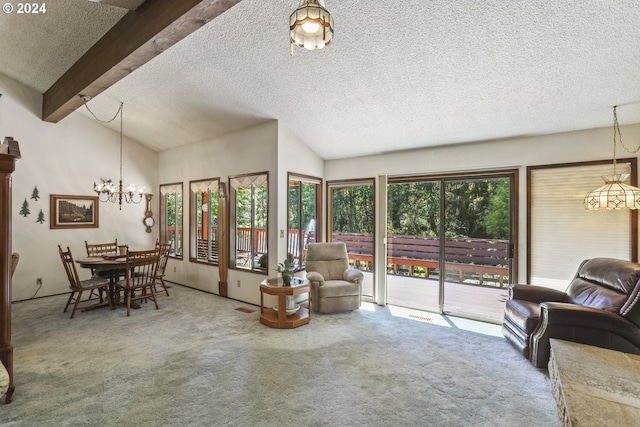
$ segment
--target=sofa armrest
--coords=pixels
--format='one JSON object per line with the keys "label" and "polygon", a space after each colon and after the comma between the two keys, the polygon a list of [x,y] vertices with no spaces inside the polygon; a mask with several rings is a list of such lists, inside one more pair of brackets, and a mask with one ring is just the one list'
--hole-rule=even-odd
{"label": "sofa armrest", "polygon": [[356,283],[362,283],[364,278],[364,277],[363,273],[359,270],[357,269],[349,268],[344,271],[343,276],[343,280]]}
{"label": "sofa armrest", "polygon": [[312,271],[311,272],[307,272],[306,278],[311,282],[319,284],[318,285],[318,286],[322,286],[323,285],[325,280],[323,276],[320,273]]}
{"label": "sofa armrest", "polygon": [[556,324],[569,325],[580,327],[605,330],[613,332],[618,332],[622,330],[629,329],[632,325],[629,321],[616,313],[600,309],[597,309],[576,304],[555,302],[542,302],[541,307],[540,322],[543,326],[546,322],[550,325]]}
{"label": "sofa armrest", "polygon": [[640,349],[640,329],[623,317],[615,313],[604,310],[569,303],[543,302],[540,306],[540,316],[537,330],[531,336],[530,360],[535,366],[542,368],[547,366],[550,353],[550,338],[555,338],[590,345],[598,346],[620,351],[628,351],[633,347]]}
{"label": "sofa armrest", "polygon": [[523,300],[538,303],[550,301],[551,302],[568,302],[569,299],[566,293],[558,290],[542,286],[519,284],[511,284],[509,287],[509,299]]}

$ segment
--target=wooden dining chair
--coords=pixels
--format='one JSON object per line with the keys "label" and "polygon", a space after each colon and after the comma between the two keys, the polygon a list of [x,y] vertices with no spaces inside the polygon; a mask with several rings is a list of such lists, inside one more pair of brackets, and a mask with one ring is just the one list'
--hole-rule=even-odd
{"label": "wooden dining chair", "polygon": [[168,297],[169,295],[167,286],[164,280],[165,275],[165,271],[171,249],[171,243],[163,243],[156,240],[156,250],[160,250],[160,256],[154,289],[157,293],[157,289],[155,286],[161,286]]}
{"label": "wooden dining chair", "polygon": [[91,257],[96,256],[101,256],[105,254],[113,254],[118,253],[118,246],[117,239],[113,242],[105,243],[89,244],[85,239],[85,243],[87,254],[87,256]]}
{"label": "wooden dining chair", "polygon": [[[87,291],[91,292],[98,289],[106,294],[108,299],[109,305],[113,305],[109,293],[109,279],[96,276],[86,280],[80,280],[76,268],[72,253],[68,246],[65,252],[59,244],[59,254],[69,281],[69,287],[71,290],[71,294],[63,311],[65,313],[73,300],[74,306],[70,318],[73,319],[77,310],[78,306],[82,299],[83,292]],[[91,300],[89,298],[85,302]]]}
{"label": "wooden dining chair", "polygon": [[[99,257],[103,255],[110,254],[114,254],[119,252],[118,243],[116,238],[114,242],[102,243],[90,244],[85,239],[85,245],[88,258],[89,257]],[[91,269],[92,276],[105,277],[109,277],[115,272],[111,271],[96,271],[95,269]],[[118,275],[122,276],[124,275],[124,271],[120,271]],[[92,290],[89,299],[94,295]],[[102,295],[100,295],[100,299],[102,300]]]}
{"label": "wooden dining chair", "polygon": [[130,316],[130,312],[132,301],[139,300],[151,300],[154,302],[156,309],[159,309],[157,302],[155,291],[156,275],[157,275],[160,253],[161,252],[157,249],[142,251],[129,251],[127,255],[127,260],[124,279],[116,283],[116,289],[123,291],[127,310],[127,316]]}

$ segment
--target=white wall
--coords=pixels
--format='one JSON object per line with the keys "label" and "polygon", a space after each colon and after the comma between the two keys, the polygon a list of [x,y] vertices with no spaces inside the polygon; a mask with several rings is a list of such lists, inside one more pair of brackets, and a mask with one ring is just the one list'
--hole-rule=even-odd
{"label": "white wall", "polygon": [[[325,165],[325,179],[330,180],[388,175],[422,174],[515,168],[519,169],[519,209],[518,216],[519,238],[518,245],[519,267],[519,281],[524,282],[526,278],[526,249],[527,245],[526,226],[527,213],[526,196],[526,166],[611,159],[613,154],[613,132],[611,128],[596,129],[541,136],[515,138],[493,141],[398,152],[389,154],[327,161]],[[635,150],[640,144],[640,125],[621,126],[621,132],[626,146],[631,150]],[[637,156],[628,153],[618,144],[617,157],[626,158]]]}
{"label": "white wall", "polygon": [[[1,74],[0,75],[0,137],[11,136],[20,142],[21,158],[16,163],[16,170],[12,177],[12,200],[13,252],[20,252],[20,262],[13,278],[12,301],[31,298],[37,291],[36,278],[43,278],[43,285],[36,296],[42,296],[68,292],[68,282],[58,254],[57,244],[70,247],[75,257],[86,256],[85,242],[107,242],[117,238],[119,243],[129,244],[132,249],[145,249],[153,246],[157,233],[157,225],[151,234],[146,232],[142,222],[146,204],[123,205],[121,212],[113,203],[99,203],[99,228],[65,229],[49,229],[49,194],[94,196],[93,183],[101,177],[117,180],[119,173],[119,134],[76,112],[56,124],[43,122],[40,118],[42,97],[39,93]],[[157,188],[157,154],[132,140],[124,139],[123,178],[126,184],[131,182],[149,189]],[[18,213],[26,197],[31,214],[25,218]],[[35,221],[40,210],[45,214],[45,221],[42,225]],[[40,196],[38,201],[30,199],[36,185]],[[88,271],[78,268],[81,278],[89,277]],[[153,211],[158,212],[155,198]]]}
{"label": "white wall", "polygon": [[[287,177],[288,173],[292,173],[320,178],[324,177],[324,161],[313,152],[284,125],[279,124],[278,141],[278,163],[279,167],[278,172],[279,179],[278,196],[278,206],[287,206],[288,188],[288,184]],[[286,236],[287,224],[287,209],[278,209],[278,233],[284,230],[284,236],[278,239],[278,262],[283,261],[287,255],[287,240]],[[278,275],[274,270],[271,274]]]}
{"label": "white wall", "polygon": [[[185,249],[182,260],[170,259],[167,269],[167,276],[169,280],[209,292],[218,293],[219,272],[217,267],[189,261],[189,237],[187,219],[189,215],[188,183],[192,180],[211,178],[219,178],[221,182],[228,182],[228,176],[265,171],[269,171],[269,229],[268,244],[275,256],[268,257],[268,276],[277,276],[276,268],[278,260],[286,256],[286,239],[280,236],[280,230],[286,230],[287,180],[287,172],[323,177],[324,162],[287,129],[273,121],[229,134],[219,138],[165,151],[159,154],[159,183],[183,182],[185,191],[183,213],[185,234],[183,244]],[[266,275],[230,268],[228,276],[228,297],[257,305],[260,300],[259,285]]]}
{"label": "white wall", "polygon": [[[213,293],[218,293],[219,272],[217,267],[189,262],[189,229],[188,225],[189,211],[189,181],[217,177],[228,185],[228,177],[232,175],[269,171],[269,226],[268,247],[277,247],[276,217],[278,198],[278,131],[277,122],[271,121],[266,123],[226,135],[222,137],[165,151],[159,154],[159,184],[179,182],[183,182],[184,199],[183,214],[184,221],[183,260],[170,258],[166,271],[168,280]],[[259,303],[259,284],[267,276],[240,270],[230,269],[228,276],[228,297],[256,304]],[[276,260],[269,257],[269,271],[275,271]],[[237,286],[238,279],[242,285]]]}

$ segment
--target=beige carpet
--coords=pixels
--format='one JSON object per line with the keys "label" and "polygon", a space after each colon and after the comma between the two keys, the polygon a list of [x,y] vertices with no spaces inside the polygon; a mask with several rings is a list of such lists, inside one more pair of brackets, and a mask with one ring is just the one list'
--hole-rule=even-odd
{"label": "beige carpet", "polygon": [[[314,315],[309,324],[293,330],[274,330],[260,324],[257,307],[180,286],[171,287],[171,297],[159,297],[160,311],[147,304],[127,318],[125,309],[79,312],[73,320],[61,312],[67,296],[50,297],[13,304],[13,343],[15,347],[15,401],[9,405],[0,404],[0,426],[427,426],[560,426],[547,372],[535,368],[500,338],[393,316],[388,306],[334,315]],[[236,308],[256,310],[246,314]]]}

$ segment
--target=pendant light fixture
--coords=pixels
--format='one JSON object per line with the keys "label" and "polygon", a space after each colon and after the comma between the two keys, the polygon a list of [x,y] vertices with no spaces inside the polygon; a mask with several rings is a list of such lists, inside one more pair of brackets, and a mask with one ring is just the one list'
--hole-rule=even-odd
{"label": "pendant light fixture", "polygon": [[310,50],[321,49],[332,42],[334,27],[333,19],[325,7],[324,0],[302,0],[299,7],[290,15],[290,55],[293,55],[293,45]]}
{"label": "pendant light fixture", "polygon": [[629,174],[617,174],[616,146],[618,139],[624,149],[631,154],[635,154],[640,150],[640,146],[634,151],[629,150],[623,143],[619,127],[617,115],[617,106],[613,107],[613,128],[614,132],[613,141],[613,174],[602,176],[606,184],[590,192],[584,197],[584,207],[589,210],[607,209],[611,210],[628,209],[640,209],[640,188],[623,183],[629,178]]}

